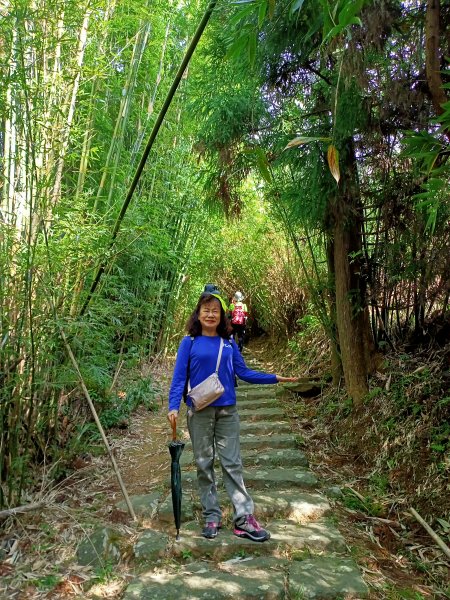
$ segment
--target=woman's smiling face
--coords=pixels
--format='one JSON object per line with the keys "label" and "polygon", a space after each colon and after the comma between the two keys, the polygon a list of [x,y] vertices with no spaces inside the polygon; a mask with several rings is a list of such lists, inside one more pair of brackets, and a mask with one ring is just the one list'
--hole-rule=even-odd
{"label": "woman's smiling face", "polygon": [[199,313],[198,317],[202,328],[202,335],[215,335],[217,332],[217,328],[220,323],[221,315],[221,308],[219,300],[214,298],[205,303],[200,306]]}

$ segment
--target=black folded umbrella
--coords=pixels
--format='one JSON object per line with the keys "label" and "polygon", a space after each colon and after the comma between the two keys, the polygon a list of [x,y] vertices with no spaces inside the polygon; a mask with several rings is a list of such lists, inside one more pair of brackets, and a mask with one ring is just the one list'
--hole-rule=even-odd
{"label": "black folded umbrella", "polygon": [[174,427],[173,439],[168,446],[172,461],[171,464],[171,483],[172,501],[175,525],[177,531],[176,540],[180,539],[179,534],[181,519],[181,504],[182,498],[181,475],[181,470],[179,462],[180,457],[185,446],[183,442],[176,440],[176,426]]}

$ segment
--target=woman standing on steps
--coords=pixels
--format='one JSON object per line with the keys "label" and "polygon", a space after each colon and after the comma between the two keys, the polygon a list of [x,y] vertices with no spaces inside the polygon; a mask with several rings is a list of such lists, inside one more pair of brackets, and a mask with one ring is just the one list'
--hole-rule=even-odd
{"label": "woman standing on steps", "polygon": [[239,417],[236,405],[235,375],[247,383],[266,384],[297,381],[297,378],[264,373],[248,369],[234,340],[230,339],[231,327],[226,318],[223,301],[217,294],[203,293],[187,324],[188,336],[184,337],[179,347],[169,395],[169,409],[168,418],[172,425],[177,418],[188,376],[191,389],[215,371],[221,340],[224,341],[219,369],[219,378],[225,390],[219,398],[201,411],[194,412],[190,397],[185,398],[188,407],[187,422],[197,468],[197,478],[205,525],[201,534],[206,538],[215,538],[221,526],[222,514],[218,498],[214,470],[214,458],[217,451],[221,463],[224,483],[234,509],[234,535],[260,542],[269,539],[270,535],[253,516],[254,504],[245,487],[241,457],[239,436],[240,432]]}

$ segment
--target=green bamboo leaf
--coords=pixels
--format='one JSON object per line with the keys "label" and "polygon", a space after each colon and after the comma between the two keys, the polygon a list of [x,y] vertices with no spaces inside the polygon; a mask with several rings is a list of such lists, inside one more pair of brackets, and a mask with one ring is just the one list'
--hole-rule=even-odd
{"label": "green bamboo leaf", "polygon": [[362,22],[360,18],[356,16],[351,19],[350,20],[347,24],[347,26],[354,25],[362,26]]}
{"label": "green bamboo leaf", "polygon": [[436,202],[432,204],[431,204],[428,210],[428,216],[426,224],[426,230],[433,234],[435,230],[437,219],[439,204],[440,203]]}
{"label": "green bamboo leaf", "polygon": [[265,151],[261,148],[255,148],[256,160],[256,164],[260,174],[265,181],[270,184],[274,182],[269,167],[269,162],[266,155]]}
{"label": "green bamboo leaf", "polygon": [[272,19],[274,15],[275,9],[275,0],[269,0],[269,18]]}
{"label": "green bamboo leaf", "polygon": [[338,35],[342,32],[344,28],[343,26],[339,24],[331,28],[323,39],[322,45],[323,44],[324,44]]}
{"label": "green bamboo leaf", "polygon": [[248,36],[245,32],[244,34],[238,37],[228,49],[225,56],[228,59],[236,58],[244,52],[248,44]]}
{"label": "green bamboo leaf", "polygon": [[330,144],[328,148],[327,155],[328,164],[332,175],[338,184],[340,179],[339,158],[339,152],[333,144]]}
{"label": "green bamboo leaf", "polygon": [[450,531],[450,523],[447,521],[441,518],[436,517],[438,518],[436,518],[437,521],[442,527],[446,533],[449,533]]}
{"label": "green bamboo leaf", "polygon": [[261,29],[263,23],[267,12],[268,4],[268,0],[262,0],[262,1],[259,7],[258,16],[258,28]]}
{"label": "green bamboo leaf", "polygon": [[[355,15],[361,10],[361,9],[364,4],[364,0],[360,0],[356,1],[352,0],[348,0],[347,2],[340,11],[337,20],[337,24],[330,18],[324,20],[323,39],[322,44],[324,44],[340,34],[343,30],[352,25],[357,25],[362,26],[362,22],[360,18]],[[338,3],[335,8],[335,9],[339,7]]]}
{"label": "green bamboo leaf", "polygon": [[249,61],[251,65],[254,65],[255,61],[256,54],[257,40],[257,33],[256,31],[252,31],[249,35],[248,40],[248,49]]}
{"label": "green bamboo leaf", "polygon": [[304,0],[294,0],[291,5],[290,11],[290,15],[292,15],[296,12],[301,10],[304,2]]}
{"label": "green bamboo leaf", "polygon": [[305,35],[303,39],[304,44],[305,43],[309,40],[319,32],[323,24],[322,15],[318,14],[319,15],[316,15],[315,19],[309,23],[309,28]]}
{"label": "green bamboo leaf", "polygon": [[352,20],[361,10],[364,4],[364,0],[349,0],[342,9],[339,13],[338,22],[344,26],[344,27],[350,24]]}
{"label": "green bamboo leaf", "polygon": [[252,3],[237,11],[229,20],[229,27],[234,28],[239,25],[245,20],[249,17],[254,15],[255,11],[255,6],[253,2]]}
{"label": "green bamboo leaf", "polygon": [[322,38],[325,39],[332,28],[333,28],[334,24],[332,20],[330,11],[330,7],[327,0],[320,0],[322,7],[323,23]]}
{"label": "green bamboo leaf", "polygon": [[326,137],[314,137],[298,136],[290,141],[286,146],[284,150],[302,145],[317,141],[330,141],[330,138]]}
{"label": "green bamboo leaf", "polygon": [[[336,22],[336,18],[340,7],[340,2],[336,2],[333,8],[333,10],[332,11],[330,6],[329,9],[329,11],[333,22]],[[349,0],[351,1],[353,0]]]}

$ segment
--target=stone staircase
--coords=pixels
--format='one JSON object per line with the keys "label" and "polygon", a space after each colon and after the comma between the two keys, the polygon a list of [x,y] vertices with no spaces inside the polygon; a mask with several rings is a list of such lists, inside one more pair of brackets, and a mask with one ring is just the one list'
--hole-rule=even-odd
{"label": "stone staircase", "polygon": [[255,515],[271,533],[270,541],[259,543],[235,537],[232,533],[231,508],[224,488],[218,485],[224,511],[224,527],[215,540],[208,540],[199,535],[202,526],[201,509],[196,492],[196,477],[191,450],[187,442],[181,461],[183,474],[183,502],[181,540],[175,541],[170,492],[163,496],[157,493],[143,500],[152,517],[152,529],[143,530],[134,546],[134,555],[141,573],[126,587],[123,600],[270,599],[362,599],[368,597],[368,590],[354,561],[349,557],[344,539],[334,524],[328,499],[321,491],[321,484],[308,467],[307,458],[298,448],[276,394],[280,386],[254,386],[241,382],[237,391],[241,422],[241,451],[245,467],[244,480],[255,502]]}

